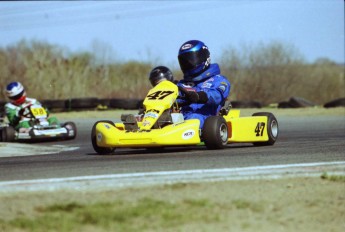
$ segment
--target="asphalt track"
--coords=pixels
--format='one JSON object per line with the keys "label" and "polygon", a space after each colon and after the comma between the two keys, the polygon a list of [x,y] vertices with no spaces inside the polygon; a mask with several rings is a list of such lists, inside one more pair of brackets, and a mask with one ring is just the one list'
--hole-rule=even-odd
{"label": "asphalt track", "polygon": [[90,119],[74,120],[78,128],[78,135],[75,140],[69,141],[28,144],[26,149],[34,151],[38,148],[49,148],[61,145],[74,149],[52,154],[28,155],[8,157],[3,157],[0,153],[0,181],[32,180],[54,178],[69,178],[85,176],[106,175],[124,175],[136,173],[159,172],[194,170],[208,170],[251,167],[258,166],[302,164],[325,162],[345,162],[345,121],[344,116],[285,116],[277,117],[279,124],[279,137],[274,146],[255,147],[251,144],[230,144],[225,150],[207,150],[204,146],[181,148],[169,148],[154,153],[145,149],[117,149],[113,155],[98,155],[93,150],[90,139],[91,128],[96,119]]}

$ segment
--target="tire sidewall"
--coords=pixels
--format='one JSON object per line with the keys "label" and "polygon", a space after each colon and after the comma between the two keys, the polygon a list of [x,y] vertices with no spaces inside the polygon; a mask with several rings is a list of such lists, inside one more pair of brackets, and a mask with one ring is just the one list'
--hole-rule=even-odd
{"label": "tire sidewall", "polygon": [[[209,116],[205,121],[202,131],[202,139],[205,143],[206,147],[209,149],[220,149],[224,148],[227,144],[228,138],[228,129],[227,124],[225,120],[222,116]],[[221,129],[224,128],[225,126],[226,135],[226,139],[223,139],[221,135]]]}

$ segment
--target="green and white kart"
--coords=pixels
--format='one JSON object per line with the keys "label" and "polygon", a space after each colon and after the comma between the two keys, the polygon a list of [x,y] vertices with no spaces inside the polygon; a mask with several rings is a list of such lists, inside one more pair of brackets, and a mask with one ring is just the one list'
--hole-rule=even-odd
{"label": "green and white kart", "polygon": [[67,140],[74,139],[77,134],[77,130],[76,126],[74,122],[66,122],[60,125],[49,125],[47,111],[39,104],[29,104],[24,106],[23,107],[22,115],[22,120],[28,121],[31,127],[25,132],[21,132],[17,130],[11,125],[6,121],[4,117],[0,117],[0,142],[15,142],[13,141],[23,142],[27,141],[28,142],[34,141],[36,142],[50,140]]}

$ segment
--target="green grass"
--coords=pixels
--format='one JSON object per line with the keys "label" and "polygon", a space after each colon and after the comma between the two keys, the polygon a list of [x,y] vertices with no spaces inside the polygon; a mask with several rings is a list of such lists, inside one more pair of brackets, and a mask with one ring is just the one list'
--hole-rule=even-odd
{"label": "green grass", "polygon": [[21,217],[12,220],[7,223],[9,227],[21,229],[29,231],[68,231],[79,230],[85,227],[96,227],[100,229],[116,231],[137,231],[149,229],[174,228],[189,223],[203,223],[205,220],[209,222],[217,222],[219,219],[216,214],[209,214],[204,211],[211,212],[216,206],[206,199],[185,199],[179,202],[172,202],[146,197],[135,202],[127,201],[119,201],[99,202],[91,204],[82,204],[74,202],[59,204],[55,204],[45,207],[41,207],[34,209],[38,213],[35,218]]}
{"label": "green grass", "polygon": [[92,189],[82,192],[75,190],[52,192],[41,192],[0,194],[0,231],[57,231],[61,232],[78,231],[179,231],[250,231],[256,232],[279,231],[285,232],[292,231],[330,231],[337,232],[343,231],[345,211],[345,202],[344,197],[345,187],[343,179],[338,177],[334,178],[323,174],[321,178],[311,177],[268,180],[263,179],[258,180],[229,181],[197,183],[180,183],[133,188],[115,189]]}
{"label": "green grass", "polygon": [[345,175],[328,175],[326,172],[321,175],[321,179],[327,180],[335,182],[344,182],[345,184]]}

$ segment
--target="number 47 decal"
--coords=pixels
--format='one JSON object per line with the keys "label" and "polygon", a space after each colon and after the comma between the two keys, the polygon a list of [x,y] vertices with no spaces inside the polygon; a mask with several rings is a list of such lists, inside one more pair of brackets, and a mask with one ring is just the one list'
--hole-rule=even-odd
{"label": "number 47 decal", "polygon": [[164,99],[164,98],[173,93],[173,91],[157,91],[147,96],[148,99],[151,100],[159,99],[160,100]]}
{"label": "number 47 decal", "polygon": [[257,124],[255,130],[256,136],[263,136],[264,128],[265,128],[265,124],[264,122],[260,122],[258,123]]}

